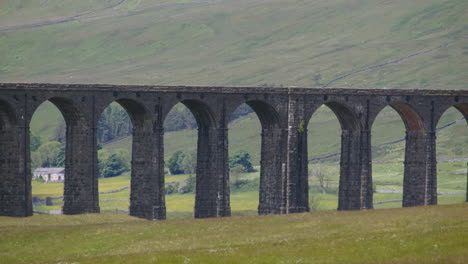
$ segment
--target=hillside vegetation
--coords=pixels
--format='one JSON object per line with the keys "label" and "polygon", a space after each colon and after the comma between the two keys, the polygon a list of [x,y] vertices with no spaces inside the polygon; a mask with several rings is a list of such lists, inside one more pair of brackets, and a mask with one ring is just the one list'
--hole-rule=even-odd
{"label": "hillside vegetation", "polygon": [[[44,1],[28,0],[16,1],[0,1],[0,81],[7,82],[113,83],[122,84],[250,85],[319,86],[348,72],[389,61],[448,43],[443,48],[393,64],[351,76],[331,85],[341,87],[381,87],[463,89],[467,87],[468,22],[467,15],[468,3],[464,0],[421,0],[407,1],[335,0],[331,1],[277,0],[213,0],[201,1],[179,0],[110,0],[92,1],[52,0]],[[73,17],[69,22],[17,30],[16,25],[58,20]],[[111,5],[117,5],[109,9],[100,10]]]}
{"label": "hillside vegetation", "polygon": [[355,263],[466,263],[468,259],[466,247],[468,240],[468,205],[458,205],[346,212],[326,212],[277,216],[247,217],[234,217],[218,219],[158,221],[148,221],[123,215],[109,214],[72,216],[40,215],[22,219],[0,217],[0,258],[3,263],[204,263]]}

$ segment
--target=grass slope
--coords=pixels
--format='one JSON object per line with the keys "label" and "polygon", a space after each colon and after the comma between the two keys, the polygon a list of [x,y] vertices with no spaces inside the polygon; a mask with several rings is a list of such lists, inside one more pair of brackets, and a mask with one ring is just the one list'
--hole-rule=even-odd
{"label": "grass slope", "polygon": [[240,217],[199,220],[149,221],[123,215],[109,214],[70,216],[56,216],[40,215],[21,219],[4,217],[0,217],[0,258],[3,263],[208,263],[342,263],[346,262],[373,263],[466,263],[468,259],[466,248],[468,241],[468,223],[467,204],[457,205],[345,212],[325,212],[282,216]]}
{"label": "grass slope", "polygon": [[[466,76],[468,39],[462,37],[467,34],[468,26],[467,12],[468,4],[465,0],[423,0],[405,1],[335,0],[331,1],[231,0],[176,5],[187,0],[128,0],[117,8],[93,13],[96,18],[22,30],[0,32],[0,80],[4,82],[117,83],[212,85],[282,85],[317,86],[351,71],[399,58],[417,52],[433,48],[453,40],[458,40],[443,48],[391,65],[349,77],[332,85],[350,87],[454,88],[465,89],[468,81]],[[58,1],[9,0],[0,2],[0,27],[70,16],[110,5],[118,1]]]}

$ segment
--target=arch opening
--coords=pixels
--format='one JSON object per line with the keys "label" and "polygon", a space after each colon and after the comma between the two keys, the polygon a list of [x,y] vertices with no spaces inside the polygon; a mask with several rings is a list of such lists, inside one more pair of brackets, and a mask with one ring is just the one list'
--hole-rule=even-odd
{"label": "arch opening", "polygon": [[[284,144],[287,137],[284,130],[280,129],[280,121],[279,114],[273,106],[266,102],[258,100],[245,101],[245,105],[252,109],[260,122],[261,126],[260,166],[259,173],[259,187],[255,188],[256,179],[251,179],[252,189],[258,189],[258,214],[281,214],[283,205],[281,200],[282,188],[282,175],[286,165],[282,163]],[[245,156],[245,153],[237,153],[237,156]],[[256,195],[256,192],[251,192],[250,195]],[[236,158],[236,154],[231,157]]]}
{"label": "arch opening", "polygon": [[316,110],[308,121],[307,128],[308,167],[309,191],[309,205],[310,211],[335,210],[338,208],[338,191],[340,175],[341,130],[345,127],[352,127],[352,122],[344,121],[349,119],[337,117],[337,112],[342,113],[347,111],[334,111],[329,105],[323,105]]}
{"label": "arch opening", "polygon": [[66,150],[66,130],[68,125],[76,125],[81,117],[76,113],[72,113],[77,109],[73,109],[72,104],[65,99],[61,98],[55,98],[45,101],[36,108],[31,118],[30,125],[30,145],[31,159],[32,189],[33,211],[48,213],[52,210],[56,212],[61,210],[63,205],[63,199],[58,197],[64,196],[64,180],[66,176],[65,167],[67,155]]}
{"label": "arch opening", "polygon": [[99,197],[101,212],[106,213],[122,213],[127,214],[129,207],[129,199],[131,191],[131,181],[133,142],[136,137],[133,137],[134,129],[138,130],[143,126],[147,113],[143,106],[132,100],[126,99],[119,99],[108,105],[102,112],[99,117],[97,125],[97,147],[98,169],[99,180],[98,181]]}
{"label": "arch opening", "polygon": [[[268,127],[274,127],[276,120],[263,111],[271,111],[271,108],[267,107],[261,102],[249,102],[239,105],[231,115],[228,127],[229,131],[228,135],[229,147],[229,178],[231,195],[230,200],[232,215],[257,215],[259,204],[260,173],[261,147],[261,137],[262,125]],[[258,110],[256,111],[249,105],[253,105]],[[259,120],[261,114],[263,122]]]}
{"label": "arch opening", "polygon": [[[62,141],[50,142],[46,145],[48,153],[57,153],[58,158],[63,153],[64,158],[54,163],[49,163],[49,168],[53,165],[65,165],[62,167],[56,167],[57,170],[64,169],[61,171],[49,170],[52,179],[54,179],[53,174],[57,180],[60,174],[63,173],[61,177],[63,180],[63,199],[62,214],[69,214],[96,213],[99,211],[97,172],[97,159],[94,153],[95,144],[94,139],[94,135],[89,131],[93,131],[90,118],[86,118],[84,114],[75,102],[71,99],[60,97],[54,97],[48,99],[62,114],[64,122],[59,122],[59,128],[57,133],[65,136],[56,138]],[[61,206],[52,204],[55,206],[54,210],[59,210]],[[35,119],[33,115],[31,122]],[[38,109],[35,110],[34,114],[36,114]],[[59,195],[58,200],[62,199]],[[65,146],[63,151],[63,143]],[[42,146],[37,149],[40,150]]]}
{"label": "arch opening", "polygon": [[[405,134],[409,127],[415,127],[406,125],[403,115],[392,106],[388,106],[379,112],[372,125],[371,131],[372,135],[371,141],[372,145],[372,155],[373,197],[375,209],[386,208],[398,208],[402,206],[403,197],[404,175],[405,147],[406,148]],[[406,111],[406,113],[411,113],[411,111]]]}
{"label": "arch opening", "polygon": [[436,151],[437,163],[437,199],[439,204],[443,204],[462,203],[467,201],[467,190],[468,186],[467,182],[468,172],[468,127],[465,122],[468,117],[468,104],[458,104],[446,110],[438,121],[437,126]]}
{"label": "arch opening", "polygon": [[168,113],[163,123],[164,129],[164,154],[165,166],[164,170],[165,178],[165,196],[167,215],[167,219],[192,218],[194,214],[195,201],[196,195],[196,184],[199,177],[197,173],[198,153],[200,127],[209,128],[213,122],[211,112],[203,103],[193,100],[185,100],[174,105]]}
{"label": "arch opening", "polygon": [[[428,133],[421,117],[411,105],[404,103],[393,103],[388,105],[395,110],[399,115],[405,126],[406,133],[404,138],[399,141],[405,141],[404,148],[404,168],[402,194],[403,192],[402,203],[403,207],[426,205],[438,203],[436,200],[434,180],[435,173],[432,169],[431,158],[432,160],[431,144],[426,143],[432,139],[433,135]],[[387,205],[388,208],[393,205]],[[398,190],[394,192],[400,192]]]}

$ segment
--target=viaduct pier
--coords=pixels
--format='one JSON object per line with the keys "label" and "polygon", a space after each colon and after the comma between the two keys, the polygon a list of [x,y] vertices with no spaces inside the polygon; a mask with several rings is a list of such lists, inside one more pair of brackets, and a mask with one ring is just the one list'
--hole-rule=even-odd
{"label": "viaduct pier", "polygon": [[372,209],[373,204],[371,142],[371,128],[376,117],[383,108],[390,106],[398,112],[406,127],[406,142],[404,167],[403,206],[437,205],[436,128],[439,119],[448,108],[456,107],[468,121],[468,90],[436,90],[305,88],[232,87],[202,87],[135,85],[48,84],[0,83],[0,216],[32,216],[30,139],[29,124],[36,109],[45,101],[51,101],[61,112],[66,122],[65,173],[63,214],[99,213],[97,150],[97,123],[102,112],[111,102],[118,102],[128,113],[133,123],[133,140],[129,215],[149,219],[165,219],[164,161],[163,122],[174,104],[183,103],[195,116],[198,126],[196,185],[194,216],[198,218],[231,216],[230,202],[228,152],[228,124],[231,114],[243,103],[249,105],[259,117],[262,128],[260,187],[258,214],[284,214],[309,211],[308,182],[307,124],[319,106],[326,105],[336,114],[342,128],[338,210]]}

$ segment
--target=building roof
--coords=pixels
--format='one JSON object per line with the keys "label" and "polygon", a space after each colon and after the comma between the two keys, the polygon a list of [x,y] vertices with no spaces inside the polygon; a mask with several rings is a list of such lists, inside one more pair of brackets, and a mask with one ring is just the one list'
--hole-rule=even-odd
{"label": "building roof", "polygon": [[36,168],[34,172],[34,173],[38,173],[55,174],[64,174],[64,168]]}

